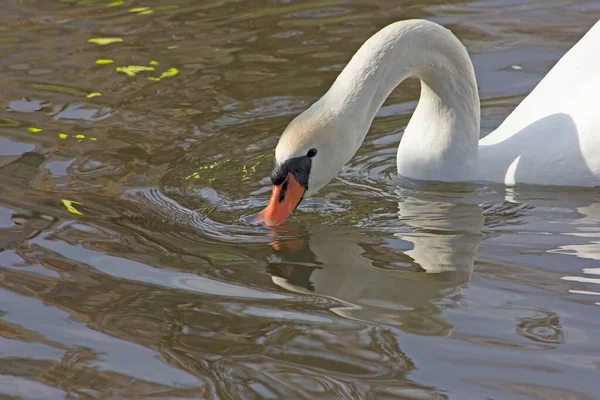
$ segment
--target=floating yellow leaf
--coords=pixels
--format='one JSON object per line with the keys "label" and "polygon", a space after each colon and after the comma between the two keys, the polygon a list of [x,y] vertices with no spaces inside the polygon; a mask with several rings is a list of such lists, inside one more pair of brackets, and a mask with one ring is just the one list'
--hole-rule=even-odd
{"label": "floating yellow leaf", "polygon": [[124,4],[124,1],[122,0],[118,0],[107,4],[107,7],[111,7],[118,6]]}
{"label": "floating yellow leaf", "polygon": [[155,81],[159,81],[164,78],[169,77],[171,77],[176,75],[180,72],[179,71],[177,68],[171,67],[173,68],[170,68],[166,71],[161,74],[158,78],[154,77],[149,77],[149,79]]}
{"label": "floating yellow leaf", "polygon": [[180,46],[176,45],[171,45],[173,46],[169,46],[166,48],[170,50],[178,48]]}
{"label": "floating yellow leaf", "polygon": [[95,61],[96,64],[103,65],[110,64],[114,63],[114,60],[110,59],[99,59]]}
{"label": "floating yellow leaf", "polygon": [[154,12],[154,10],[153,10],[149,9],[151,10],[146,10],[139,13],[137,14],[140,15],[146,15],[150,14]]}
{"label": "floating yellow leaf", "polygon": [[118,67],[116,69],[117,72],[122,72],[128,75],[129,76],[134,76],[139,73],[143,71],[155,71],[154,67],[141,66],[133,65],[128,65],[130,66]]}
{"label": "floating yellow leaf", "polygon": [[137,13],[149,10],[152,8],[148,7],[135,7],[137,8],[132,8],[128,10],[129,12],[133,13]]}
{"label": "floating yellow leaf", "polygon": [[200,177],[198,172],[195,172],[185,178],[185,180],[194,179],[199,179],[199,177]]}
{"label": "floating yellow leaf", "polygon": [[157,65],[160,63],[156,62],[158,61],[152,60],[148,63],[151,65]]}
{"label": "floating yellow leaf", "polygon": [[62,133],[62,132],[58,134],[58,137],[61,139],[67,139],[68,137],[69,136],[65,133]]}
{"label": "floating yellow leaf", "polygon": [[90,93],[85,97],[90,98],[101,96],[101,93],[97,92],[92,92]]}
{"label": "floating yellow leaf", "polygon": [[37,133],[42,131],[44,129],[33,127],[29,127],[28,130],[33,133]]}
{"label": "floating yellow leaf", "polygon": [[103,37],[99,38],[94,38],[88,39],[88,42],[97,44],[102,45],[107,45],[113,43],[119,42],[123,42],[123,38],[113,37]]}
{"label": "floating yellow leaf", "polygon": [[95,137],[90,137],[89,140],[92,141],[97,141],[97,138]]}
{"label": "floating yellow leaf", "polygon": [[81,212],[76,209],[73,205],[74,204],[82,205],[82,203],[66,199],[61,199],[61,202],[69,212],[75,214],[79,215],[83,215]]}
{"label": "floating yellow leaf", "polygon": [[81,134],[77,134],[73,136],[75,137],[75,138],[79,140],[85,139],[85,135]]}

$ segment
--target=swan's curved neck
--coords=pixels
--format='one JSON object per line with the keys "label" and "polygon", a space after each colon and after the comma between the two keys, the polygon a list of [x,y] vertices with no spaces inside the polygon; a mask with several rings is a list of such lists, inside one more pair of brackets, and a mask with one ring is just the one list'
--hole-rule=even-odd
{"label": "swan's curved neck", "polygon": [[318,103],[348,124],[343,134],[354,135],[357,142],[356,151],[361,144],[376,114],[393,89],[410,76],[421,79],[421,96],[417,107],[406,129],[398,151],[398,166],[400,174],[420,179],[443,179],[440,174],[458,180],[469,162],[477,157],[480,121],[480,107],[474,70],[466,49],[450,31],[436,24],[421,20],[411,20],[392,24],[371,37],[358,51],[328,91]]}

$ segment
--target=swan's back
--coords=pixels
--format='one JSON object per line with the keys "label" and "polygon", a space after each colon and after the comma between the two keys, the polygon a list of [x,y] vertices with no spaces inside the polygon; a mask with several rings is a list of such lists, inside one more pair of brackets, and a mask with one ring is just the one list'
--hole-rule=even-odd
{"label": "swan's back", "polygon": [[508,184],[525,183],[560,185],[593,186],[600,185],[600,24],[598,21],[584,36],[581,40],[566,53],[538,85],[505,120],[499,128],[480,141],[479,157],[484,175],[483,180],[503,181]]}

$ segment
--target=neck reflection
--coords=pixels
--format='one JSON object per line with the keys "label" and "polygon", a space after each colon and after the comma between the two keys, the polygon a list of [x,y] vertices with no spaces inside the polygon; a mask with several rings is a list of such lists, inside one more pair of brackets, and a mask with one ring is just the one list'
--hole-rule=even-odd
{"label": "neck reflection", "polygon": [[483,214],[476,202],[470,202],[464,195],[453,198],[404,196],[404,200],[398,203],[401,224],[392,236],[366,231],[355,227],[321,226],[307,233],[306,238],[290,241],[283,239],[274,241],[273,245],[281,261],[273,262],[269,269],[273,282],[287,290],[326,296],[339,302],[331,311],[348,318],[390,324],[411,332],[434,335],[447,335],[454,327],[440,315],[444,309],[454,307],[462,301],[464,288],[470,279],[477,251],[482,240]]}

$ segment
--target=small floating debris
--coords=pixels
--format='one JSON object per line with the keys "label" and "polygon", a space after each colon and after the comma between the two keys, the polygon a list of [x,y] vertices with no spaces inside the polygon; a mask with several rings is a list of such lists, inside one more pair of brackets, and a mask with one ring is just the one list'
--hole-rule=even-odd
{"label": "small floating debris", "polygon": [[108,7],[112,7],[122,5],[124,4],[124,1],[122,0],[117,0],[107,4],[106,6]]}
{"label": "small floating debris", "polygon": [[155,81],[159,81],[165,78],[174,76],[178,74],[179,72],[180,71],[176,68],[172,67],[173,68],[170,68],[166,71],[162,73],[159,77],[149,77],[148,79]]}
{"label": "small floating debris", "polygon": [[199,173],[197,172],[195,172],[191,174],[186,177],[185,176],[185,180],[194,179],[199,179],[200,177]]}
{"label": "small floating debris", "polygon": [[260,163],[260,161],[252,165],[253,166],[247,167],[245,164],[242,168],[242,181],[248,180],[249,179],[256,173],[256,169],[257,167]]}
{"label": "small floating debris", "polygon": [[148,71],[153,71],[156,69],[153,67],[134,65],[127,65],[129,66],[117,67],[116,70],[118,72],[122,72],[132,77],[136,75],[141,72]]}
{"label": "small floating debris", "polygon": [[64,140],[68,138],[68,134],[61,132],[62,133],[58,133],[58,136],[59,138]]}
{"label": "small floating debris", "polygon": [[74,204],[82,205],[82,203],[66,199],[61,199],[61,202],[67,210],[68,211],[73,214],[82,215],[83,215],[80,211],[76,209],[73,205]]}
{"label": "small floating debris", "polygon": [[88,39],[88,42],[93,43],[100,45],[106,45],[119,42],[123,42],[123,39],[118,37],[101,37],[99,38],[92,38]]}
{"label": "small floating debris", "polygon": [[151,65],[157,65],[160,63],[156,62],[158,61],[152,60],[148,63]]}
{"label": "small floating debris", "polygon": [[241,261],[245,260],[243,258],[236,255],[231,254],[227,253],[211,253],[207,254],[208,258],[218,261]]}
{"label": "small floating debris", "polygon": [[137,8],[132,8],[128,10],[131,13],[136,13],[139,15],[147,15],[152,13],[155,11],[150,7],[135,7]]}
{"label": "small floating debris", "polygon": [[101,65],[111,64],[114,63],[114,60],[110,59],[97,59],[95,62],[96,64]]}
{"label": "small floating debris", "polygon": [[177,48],[180,46],[176,45],[172,45],[167,47],[168,50],[172,50]]}
{"label": "small floating debris", "polygon": [[43,131],[43,129],[35,127],[28,127],[28,131],[29,131],[33,133],[38,133],[42,131]]}
{"label": "small floating debris", "polygon": [[522,70],[523,68],[522,66],[516,65],[512,65],[511,68],[515,70]]}
{"label": "small floating debris", "polygon": [[97,97],[101,96],[101,93],[97,92],[93,92],[89,93],[86,97],[89,98]]}

